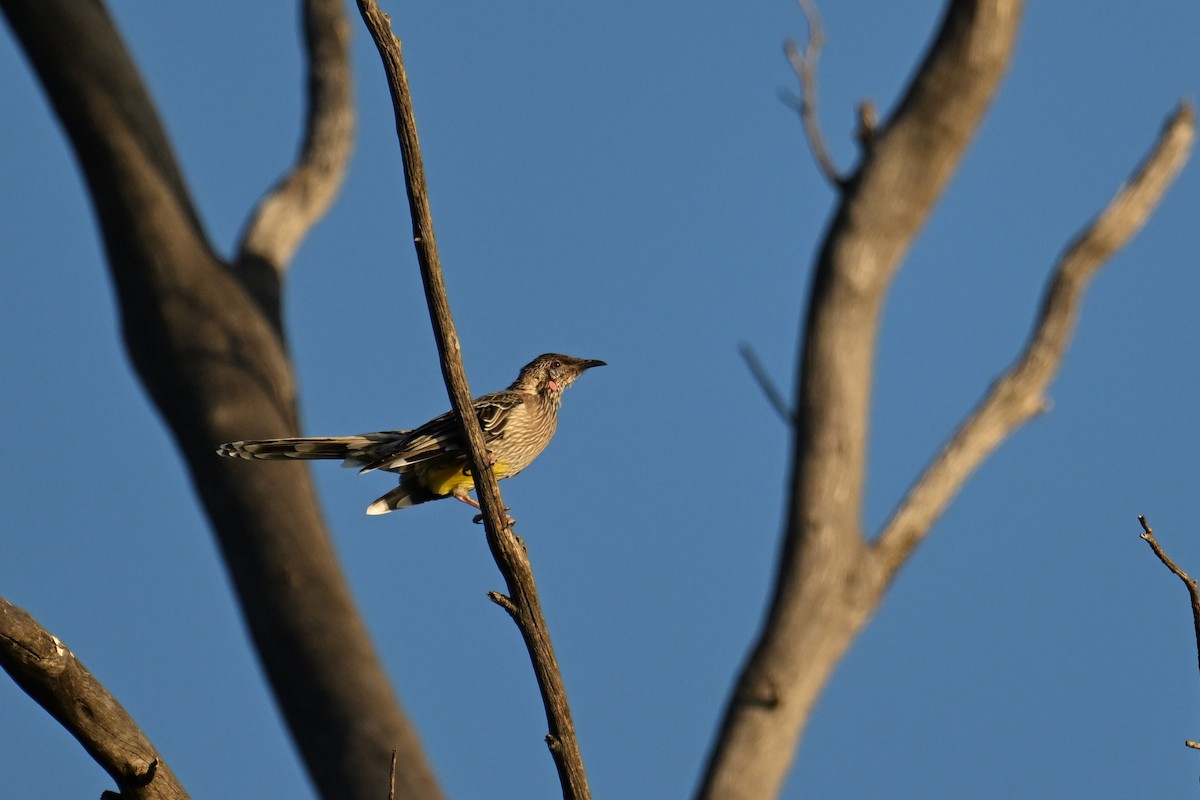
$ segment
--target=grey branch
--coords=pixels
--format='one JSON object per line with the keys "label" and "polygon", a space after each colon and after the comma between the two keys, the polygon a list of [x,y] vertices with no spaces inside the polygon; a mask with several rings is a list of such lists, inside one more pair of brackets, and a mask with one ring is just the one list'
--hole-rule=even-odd
{"label": "grey branch", "polygon": [[1184,103],[1171,115],[1153,149],[1100,215],[1078,234],[1059,260],[1046,291],[1034,330],[1021,357],[991,388],[983,400],[949,440],[908,493],[882,531],[874,549],[882,570],[889,576],[901,566],[981,462],[1018,428],[1046,407],[1045,390],[1059,370],[1076,323],[1085,289],[1096,272],[1138,232],[1186,162],[1195,136],[1194,111]]}
{"label": "grey branch", "polygon": [[559,777],[563,795],[567,800],[588,800],[590,792],[563,682],[540,605],[531,566],[524,548],[512,531],[474,409],[462,362],[461,349],[449,306],[434,236],[433,223],[409,86],[400,43],[392,31],[389,17],[381,11],[374,0],[358,0],[359,11],[381,55],[393,102],[412,221],[414,241],[447,390],[466,442],[477,495],[482,509],[488,545],[507,586],[507,603],[494,593],[492,599],[510,612],[525,642],[543,700],[549,732],[547,740]]}
{"label": "grey branch", "polygon": [[279,708],[316,788],[324,797],[375,798],[381,797],[391,750],[399,750],[398,796],[424,800],[441,796],[415,731],[405,718],[346,583],[306,470],[297,464],[262,470],[214,456],[215,444],[251,436],[287,436],[296,434],[295,379],[278,324],[278,274],[271,269],[264,277],[276,299],[243,281],[215,255],[195,210],[153,102],[102,3],[95,0],[0,0],[0,7],[25,50],[77,155],[96,213],[120,307],[123,335],[134,368],[170,429],[211,523],[248,629]]}
{"label": "grey branch", "polygon": [[20,687],[69,731],[117,784],[121,797],[131,800],[185,800],[188,796],[165,762],[138,726],[120,704],[59,639],[44,629],[25,611],[0,598],[0,664]]}
{"label": "grey branch", "polygon": [[268,269],[278,273],[284,271],[313,224],[323,215],[337,195],[345,175],[353,144],[355,118],[350,67],[350,28],[342,3],[337,0],[304,0],[303,17],[308,70],[306,123],[303,142],[295,164],[260,201],[248,221],[239,246],[236,264],[239,270]]}
{"label": "grey branch", "polygon": [[835,187],[841,187],[845,180],[833,162],[821,130],[818,113],[818,86],[816,74],[820,52],[824,42],[824,31],[819,14],[813,0],[799,0],[808,28],[808,37],[803,50],[793,40],[785,43],[785,52],[800,82],[800,94],[797,109],[811,151],[820,170],[828,182]]}

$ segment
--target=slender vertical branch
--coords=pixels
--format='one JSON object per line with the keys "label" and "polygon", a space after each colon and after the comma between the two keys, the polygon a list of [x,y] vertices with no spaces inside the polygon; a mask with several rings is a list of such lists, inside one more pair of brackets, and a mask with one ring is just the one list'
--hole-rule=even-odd
{"label": "slender vertical branch", "polygon": [[540,605],[531,568],[523,543],[513,534],[490,462],[463,368],[461,349],[450,310],[434,236],[433,224],[411,97],[399,41],[391,30],[390,19],[373,0],[358,0],[358,7],[383,61],[395,111],[397,133],[401,148],[416,251],[447,390],[460,425],[483,514],[487,541],[508,588],[507,602],[499,602],[513,617],[527,646],[542,697],[549,729],[546,740],[558,772],[564,798],[582,800],[591,797],[561,675]]}

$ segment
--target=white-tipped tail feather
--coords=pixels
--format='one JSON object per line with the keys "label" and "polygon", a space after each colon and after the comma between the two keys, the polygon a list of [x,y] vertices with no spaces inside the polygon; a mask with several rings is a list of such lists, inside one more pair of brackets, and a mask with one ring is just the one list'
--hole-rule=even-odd
{"label": "white-tipped tail feather", "polygon": [[366,510],[366,515],[382,515],[401,508],[405,508],[415,504],[411,494],[411,487],[402,484],[388,492],[372,503]]}

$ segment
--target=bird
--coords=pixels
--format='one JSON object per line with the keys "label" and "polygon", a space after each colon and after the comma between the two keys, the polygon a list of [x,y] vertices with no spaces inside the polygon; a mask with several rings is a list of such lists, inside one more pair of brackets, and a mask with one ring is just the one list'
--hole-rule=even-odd
{"label": "bird", "polygon": [[[453,411],[449,411],[412,430],[394,430],[339,437],[311,437],[249,440],[220,444],[216,451],[219,456],[249,460],[342,459],[344,467],[359,467],[359,475],[379,469],[399,474],[399,485],[368,505],[367,515],[378,515],[450,496],[479,510],[479,504],[469,493],[476,487]],[[512,477],[528,467],[549,443],[555,432],[563,392],[588,369],[607,365],[604,361],[577,358],[549,352],[524,365],[515,381],[505,390],[482,395],[473,401],[473,408],[484,435],[489,457],[497,480]]]}

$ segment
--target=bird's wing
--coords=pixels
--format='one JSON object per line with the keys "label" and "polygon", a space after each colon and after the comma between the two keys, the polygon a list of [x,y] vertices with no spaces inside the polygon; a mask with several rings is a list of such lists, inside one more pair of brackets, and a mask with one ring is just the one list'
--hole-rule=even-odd
{"label": "bird's wing", "polygon": [[[378,469],[391,470],[400,470],[443,455],[463,450],[453,412],[447,412],[417,428],[395,444],[386,455],[366,464],[359,472],[367,472]],[[484,433],[485,443],[489,443],[503,435],[504,424],[511,411],[525,402],[525,394],[513,391],[502,391],[484,395],[474,400],[474,410]]]}

